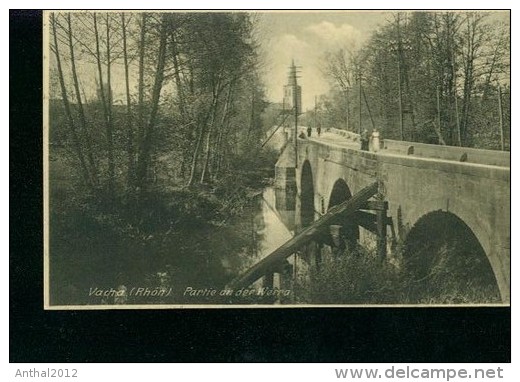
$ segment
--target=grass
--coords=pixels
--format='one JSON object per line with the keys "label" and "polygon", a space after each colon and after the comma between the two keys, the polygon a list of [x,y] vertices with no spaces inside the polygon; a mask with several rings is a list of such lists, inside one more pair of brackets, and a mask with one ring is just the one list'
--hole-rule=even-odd
{"label": "grass", "polygon": [[[500,303],[500,298],[496,285],[484,283],[476,276],[461,275],[459,270],[447,267],[443,269],[441,261],[431,268],[426,276],[419,276],[415,271],[399,263],[395,264],[377,256],[375,251],[359,247],[354,250],[346,250],[341,256],[322,256],[323,259],[319,266],[314,265],[310,266],[307,273],[299,276],[296,283],[298,292],[297,302],[301,303],[322,304],[457,304]],[[446,249],[444,253],[437,255],[441,258],[457,255]]]}

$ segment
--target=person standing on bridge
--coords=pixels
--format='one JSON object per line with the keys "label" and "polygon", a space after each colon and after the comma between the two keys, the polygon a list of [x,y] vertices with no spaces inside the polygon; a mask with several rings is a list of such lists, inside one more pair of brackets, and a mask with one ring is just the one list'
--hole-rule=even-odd
{"label": "person standing on bridge", "polygon": [[312,129],[309,125],[307,128],[307,136],[310,137],[311,137]]}
{"label": "person standing on bridge", "polygon": [[361,134],[360,133],[361,146],[361,150],[366,151],[370,150],[369,149],[369,134],[367,130],[365,129],[364,128]]}
{"label": "person standing on bridge", "polygon": [[317,125],[317,130],[318,138],[321,134],[321,125],[319,122]]}
{"label": "person standing on bridge", "polygon": [[372,142],[372,151],[375,152],[379,151],[380,149],[380,134],[375,127],[372,132],[371,138]]}

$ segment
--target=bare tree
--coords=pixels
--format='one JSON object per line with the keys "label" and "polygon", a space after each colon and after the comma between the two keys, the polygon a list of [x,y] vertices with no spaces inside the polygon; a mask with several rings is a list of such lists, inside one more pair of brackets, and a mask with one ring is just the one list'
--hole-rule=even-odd
{"label": "bare tree", "polygon": [[90,170],[89,172],[93,186],[97,187],[98,183],[97,174],[97,166],[94,157],[91,138],[88,130],[87,123],[80,90],[76,66],[76,61],[74,49],[73,34],[71,20],[71,14],[67,13],[68,35],[68,40],[70,55],[70,59],[72,75],[76,97],[76,101],[78,108],[79,117],[83,139],[85,143],[86,153]]}
{"label": "bare tree", "polygon": [[167,31],[167,15],[163,13],[160,23],[160,37],[157,64],[155,71],[155,77],[152,92],[151,109],[148,122],[145,127],[142,141],[140,142],[139,153],[137,168],[137,185],[142,193],[144,190],[146,178],[150,162],[150,155],[152,139],[158,112],[160,96],[163,84],[166,55]]}
{"label": "bare tree", "polygon": [[472,101],[472,95],[475,83],[475,63],[482,47],[483,40],[485,33],[485,28],[482,22],[487,15],[484,13],[470,13],[466,16],[465,23],[465,27],[463,35],[462,55],[463,65],[463,75],[464,79],[462,104],[461,135],[463,141],[467,141],[467,135],[470,117],[470,113]]}
{"label": "bare tree", "polygon": [[79,161],[80,162],[81,172],[86,185],[93,189],[92,180],[84,156],[80,139],[78,135],[74,120],[72,114],[70,104],[67,93],[61,59],[61,56],[59,48],[57,28],[56,16],[51,13],[51,24],[53,33],[54,45],[53,50],[55,54],[62,99],[67,120],[68,120],[68,126],[71,132],[74,148]]}
{"label": "bare tree", "polygon": [[121,14],[121,25],[123,48],[123,57],[125,77],[126,107],[126,117],[127,139],[127,153],[128,157],[127,184],[128,191],[130,191],[133,183],[135,162],[134,153],[134,130],[132,116],[132,106],[130,89],[129,56],[127,46],[127,31],[129,20],[127,22],[124,11]]}

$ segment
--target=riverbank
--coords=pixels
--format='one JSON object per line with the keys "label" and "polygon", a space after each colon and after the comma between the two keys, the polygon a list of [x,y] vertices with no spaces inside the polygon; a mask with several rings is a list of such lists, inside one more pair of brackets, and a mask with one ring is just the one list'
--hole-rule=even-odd
{"label": "riverbank", "polygon": [[[223,176],[218,182],[188,187],[174,184],[166,186],[163,182],[149,191],[137,210],[123,200],[116,201],[108,208],[82,192],[81,187],[75,179],[67,176],[67,164],[59,156],[50,161],[51,172],[50,193],[50,305],[77,305],[102,304],[211,303],[211,298],[184,298],[181,292],[188,286],[195,288],[221,287],[234,276],[232,263],[234,259],[224,261],[217,253],[240,253],[248,250],[251,228],[242,222],[237,224],[236,219],[248,209],[258,208],[258,197],[265,186],[270,184],[273,174],[275,157],[269,152],[263,152],[249,160],[243,160],[233,174]],[[134,288],[148,288],[149,294],[134,295],[132,299],[112,294],[89,293],[96,288],[100,290],[130,291]],[[155,296],[150,295],[155,288],[159,291]],[[173,290],[169,295],[163,291],[169,288]]]}

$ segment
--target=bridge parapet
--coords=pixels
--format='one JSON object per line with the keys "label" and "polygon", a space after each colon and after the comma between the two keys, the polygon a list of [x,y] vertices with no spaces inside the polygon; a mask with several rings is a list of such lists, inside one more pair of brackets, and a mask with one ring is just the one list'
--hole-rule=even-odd
{"label": "bridge parapet", "polygon": [[412,142],[384,139],[384,149],[395,152],[407,155],[411,155],[420,157],[435,158],[446,160],[488,165],[503,167],[510,167],[510,152],[461,147],[436,145]]}
{"label": "bridge parapet", "polygon": [[335,134],[336,134],[353,141],[355,142],[359,141],[360,137],[360,135],[356,133],[350,131],[333,128],[330,128],[326,130],[328,131]]}

